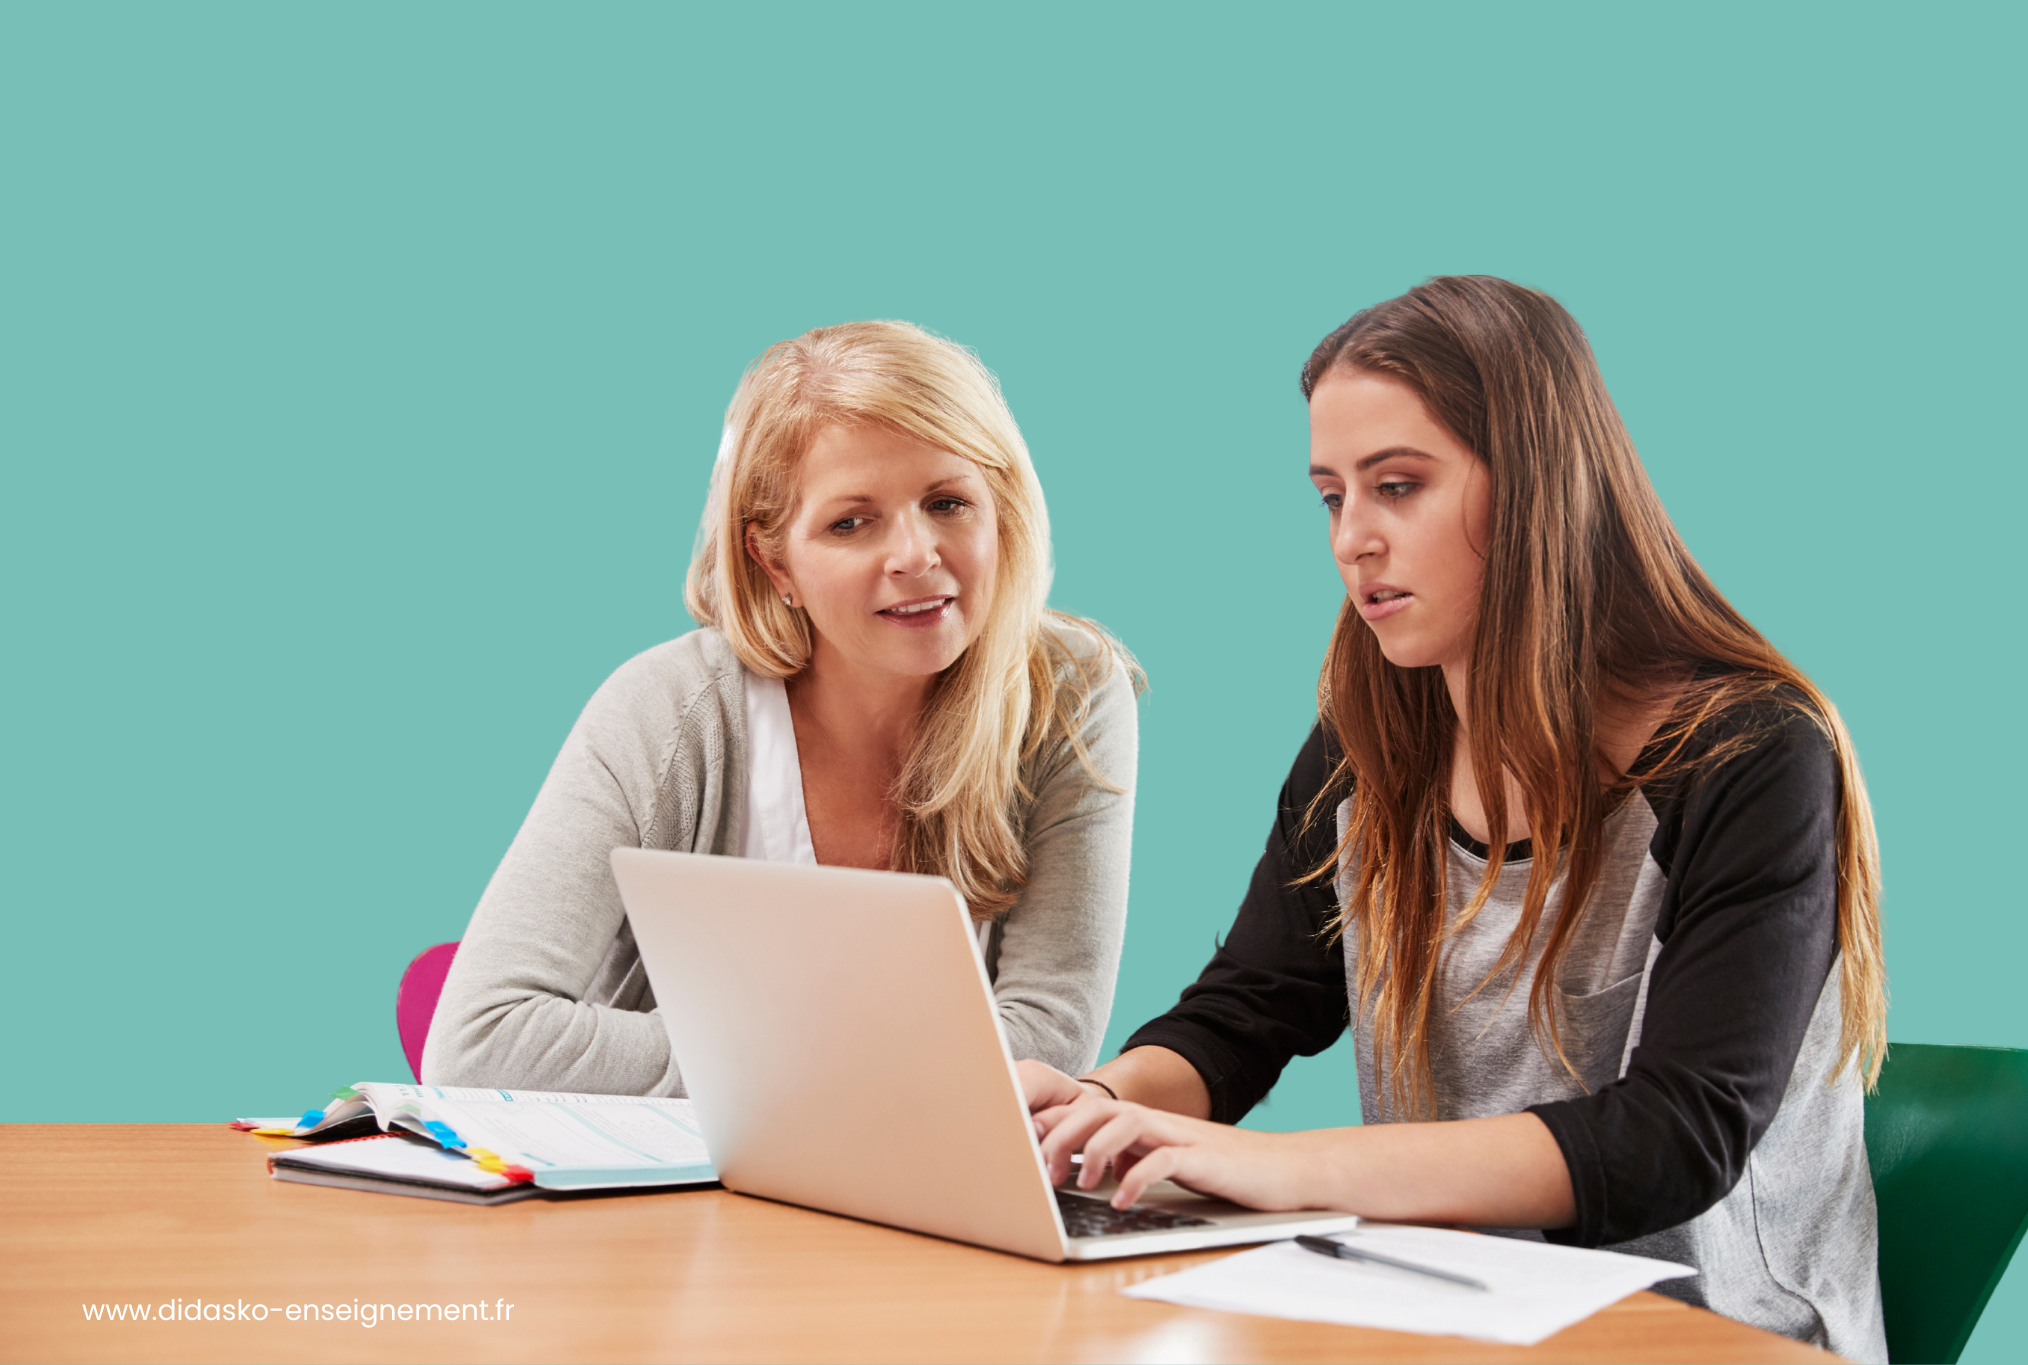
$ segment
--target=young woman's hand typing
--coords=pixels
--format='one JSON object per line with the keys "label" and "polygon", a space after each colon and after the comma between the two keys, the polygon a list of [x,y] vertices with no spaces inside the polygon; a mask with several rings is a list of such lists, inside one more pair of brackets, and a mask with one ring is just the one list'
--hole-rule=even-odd
{"label": "young woman's hand typing", "polygon": [[1568,1168],[1549,1129],[1532,1113],[1436,1123],[1397,1123],[1281,1134],[1240,1129],[1135,1100],[1153,1098],[1208,1113],[1208,1094],[1187,1061],[1165,1048],[1134,1048],[1094,1074],[1124,1095],[1119,1100],[1039,1062],[1023,1061],[1017,1067],[1053,1184],[1069,1178],[1073,1154],[1084,1153],[1079,1187],[1094,1189],[1109,1168],[1121,1183],[1112,1203],[1124,1209],[1160,1179],[1260,1210],[1338,1209],[1384,1220],[1543,1228],[1568,1226],[1576,1212]]}
{"label": "young woman's hand typing", "polygon": [[1084,1153],[1076,1185],[1088,1191],[1100,1184],[1109,1168],[1120,1182],[1111,1203],[1123,1209],[1139,1201],[1149,1186],[1166,1178],[1195,1191],[1263,1210],[1276,1211],[1314,1206],[1304,1198],[1296,1146],[1302,1136],[1260,1133],[1109,1098],[1090,1087],[1079,1086],[1079,1096],[1035,1114],[1051,1182],[1060,1183],[1072,1173],[1072,1153]]}

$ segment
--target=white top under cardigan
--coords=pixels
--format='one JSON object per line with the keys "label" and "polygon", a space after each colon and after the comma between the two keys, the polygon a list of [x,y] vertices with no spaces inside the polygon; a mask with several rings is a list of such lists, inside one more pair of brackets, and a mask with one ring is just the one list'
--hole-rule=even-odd
{"label": "white top under cardigan", "polygon": [[747,824],[742,855],[749,859],[805,866],[818,866],[808,825],[797,744],[784,682],[747,671],[744,682],[751,771],[746,800]]}
{"label": "white top under cardigan", "polygon": [[[750,678],[721,635],[704,628],[647,651],[619,668],[588,702],[479,903],[444,986],[422,1061],[425,1082],[617,1094],[682,1095],[683,1087],[611,875],[609,849],[633,846],[739,856],[755,848],[793,863],[811,857],[785,697],[773,721],[750,722]],[[1016,1057],[1034,1057],[1076,1075],[1093,1064],[1108,1020],[1124,930],[1137,734],[1134,696],[1124,668],[1116,666],[1095,690],[1078,734],[1105,783],[1093,781],[1064,738],[1022,765],[1026,799],[1016,813],[1029,856],[1029,879],[1016,903],[991,926],[985,955],[1002,1027]],[[1105,646],[1075,627],[1051,625],[1062,644],[1089,659]]]}

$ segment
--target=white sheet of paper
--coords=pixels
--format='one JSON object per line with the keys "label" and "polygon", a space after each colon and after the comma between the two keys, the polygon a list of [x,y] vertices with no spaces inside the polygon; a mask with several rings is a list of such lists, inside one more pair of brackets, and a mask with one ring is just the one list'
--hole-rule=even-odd
{"label": "white sheet of paper", "polygon": [[1331,1258],[1283,1241],[1123,1288],[1127,1296],[1229,1311],[1408,1332],[1457,1336],[1529,1346],[1660,1280],[1696,1274],[1691,1267],[1641,1257],[1441,1229],[1368,1223],[1337,1240],[1382,1254],[1478,1279],[1490,1287],[1484,1292],[1387,1267]]}

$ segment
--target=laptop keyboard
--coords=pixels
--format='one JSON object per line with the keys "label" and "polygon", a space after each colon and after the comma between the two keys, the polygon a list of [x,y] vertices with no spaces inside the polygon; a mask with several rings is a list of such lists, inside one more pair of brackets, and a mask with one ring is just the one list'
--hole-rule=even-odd
{"label": "laptop keyboard", "polygon": [[1145,1208],[1114,1209],[1108,1202],[1058,1189],[1055,1193],[1066,1231],[1070,1237],[1093,1237],[1211,1225],[1209,1219]]}

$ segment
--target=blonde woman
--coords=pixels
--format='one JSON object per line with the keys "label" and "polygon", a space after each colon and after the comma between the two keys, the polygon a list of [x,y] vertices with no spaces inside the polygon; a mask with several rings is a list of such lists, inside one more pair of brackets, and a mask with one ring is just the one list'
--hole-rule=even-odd
{"label": "blonde woman", "polygon": [[476,911],[445,985],[422,1063],[426,1082],[622,1094],[684,1093],[608,864],[611,847],[633,846],[945,875],[967,901],[1014,1053],[1078,1074],[1093,1063],[1107,1022],[1123,935],[1137,739],[1134,666],[1098,627],[1046,610],[1051,553],[1044,500],[1022,438],[991,375],[969,351],[905,323],[872,322],[817,329],[768,349],[746,373],[733,399],[686,587],[686,605],[703,627],[637,656],[611,676],[587,704]]}

